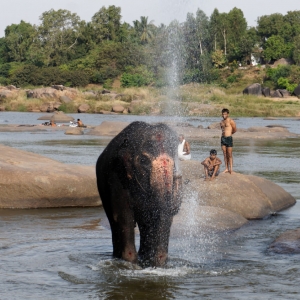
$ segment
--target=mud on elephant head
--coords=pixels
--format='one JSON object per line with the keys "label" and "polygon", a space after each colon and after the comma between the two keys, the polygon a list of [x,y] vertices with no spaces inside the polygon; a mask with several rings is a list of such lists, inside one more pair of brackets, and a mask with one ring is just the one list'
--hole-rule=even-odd
{"label": "mud on elephant head", "polygon": [[[96,168],[98,188],[103,205],[111,226],[113,245],[113,255],[135,263],[139,262],[144,266],[158,266],[165,264],[168,254],[169,235],[173,217],[179,210],[181,202],[181,176],[178,169],[177,147],[178,143],[176,134],[167,125],[161,124],[152,125],[142,122],[133,122],[111,141],[99,158]],[[140,231],[140,246],[138,255],[135,248],[134,233],[134,228],[137,223]]]}

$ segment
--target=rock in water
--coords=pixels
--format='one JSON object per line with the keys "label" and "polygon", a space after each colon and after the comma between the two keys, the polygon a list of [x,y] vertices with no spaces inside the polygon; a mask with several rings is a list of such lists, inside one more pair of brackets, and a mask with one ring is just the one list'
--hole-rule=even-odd
{"label": "rock in water", "polygon": [[259,96],[262,95],[262,88],[260,84],[259,83],[255,83],[247,87],[243,90],[243,94],[251,95],[255,95]]}
{"label": "rock in water", "polygon": [[95,127],[95,128],[88,132],[88,134],[92,135],[107,136],[114,136],[120,133],[125,127],[129,125],[129,123],[125,122],[115,122],[105,121],[100,124],[100,125]]}
{"label": "rock in water", "polygon": [[300,228],[299,228],[295,230],[290,230],[281,234],[270,246],[268,250],[279,254],[299,254],[300,252]]}
{"label": "rock in water", "polygon": [[84,133],[84,132],[83,128],[77,127],[69,127],[65,132],[66,135],[83,135]]}
{"label": "rock in water", "polygon": [[0,208],[39,208],[62,207],[71,207],[98,206],[102,204],[97,190],[94,167],[82,166],[75,166],[64,164],[54,160],[32,153],[0,145],[1,156],[0,157]]}
{"label": "rock in water", "polygon": [[295,204],[296,200],[287,192],[279,186],[268,180],[255,176],[245,175],[237,173],[231,174],[221,174],[213,181],[204,181],[203,174],[204,176],[203,167],[200,162],[190,161],[180,162],[182,171],[184,186],[184,194],[188,194],[193,193],[201,207],[203,206],[216,207],[231,211],[247,219],[261,219],[269,215],[287,208]]}

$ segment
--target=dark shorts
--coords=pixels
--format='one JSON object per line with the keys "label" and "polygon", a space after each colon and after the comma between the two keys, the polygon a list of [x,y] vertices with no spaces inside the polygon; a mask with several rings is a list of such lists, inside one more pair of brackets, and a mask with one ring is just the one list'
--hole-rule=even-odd
{"label": "dark shorts", "polygon": [[232,136],[224,137],[223,135],[221,138],[221,144],[222,146],[226,146],[226,148],[231,147],[233,147],[233,141]]}
{"label": "dark shorts", "polygon": [[[209,170],[208,172],[208,176],[211,177],[212,177],[214,170],[213,168],[213,170]],[[216,172],[215,176],[218,176],[220,172],[220,169]]]}

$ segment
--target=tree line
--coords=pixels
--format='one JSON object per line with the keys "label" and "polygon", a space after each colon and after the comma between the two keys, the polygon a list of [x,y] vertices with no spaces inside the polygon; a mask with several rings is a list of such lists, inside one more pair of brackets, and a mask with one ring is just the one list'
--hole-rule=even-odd
{"label": "tree line", "polygon": [[67,10],[48,10],[41,15],[39,26],[22,21],[18,24],[12,24],[6,27],[4,37],[0,39],[0,84],[35,85],[63,84],[71,86],[84,86],[90,83],[103,84],[109,87],[115,78],[120,77],[123,86],[139,86],[151,84],[160,87],[171,83],[210,82],[217,80],[218,74],[217,70],[227,65],[234,66],[251,63],[251,54],[268,62],[284,57],[292,59],[296,65],[300,64],[300,11],[291,11],[284,15],[278,13],[259,17],[256,27],[249,27],[241,9],[235,7],[227,13],[221,13],[216,8],[209,17],[199,8],[195,14],[188,13],[185,21],[181,23],[175,20],[168,24],[156,25],[144,16],[130,24],[122,21],[121,8],[114,5],[100,8],[88,22],[81,20],[78,15]]}

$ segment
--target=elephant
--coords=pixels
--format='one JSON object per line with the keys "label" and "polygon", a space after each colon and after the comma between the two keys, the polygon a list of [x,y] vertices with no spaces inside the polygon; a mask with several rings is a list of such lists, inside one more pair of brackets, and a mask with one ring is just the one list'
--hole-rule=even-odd
{"label": "elephant", "polygon": [[[161,123],[153,125],[137,121],[130,124],[120,132],[117,136],[113,138],[99,157],[96,166],[97,184],[100,197],[111,228],[113,248],[113,256],[144,267],[150,266],[155,267],[163,266],[167,262],[170,230],[174,215],[179,211],[182,199],[182,177],[179,171],[177,150],[178,142],[176,133],[166,125]],[[137,224],[140,232],[140,245],[138,253],[135,246],[135,233],[134,229]]]}

